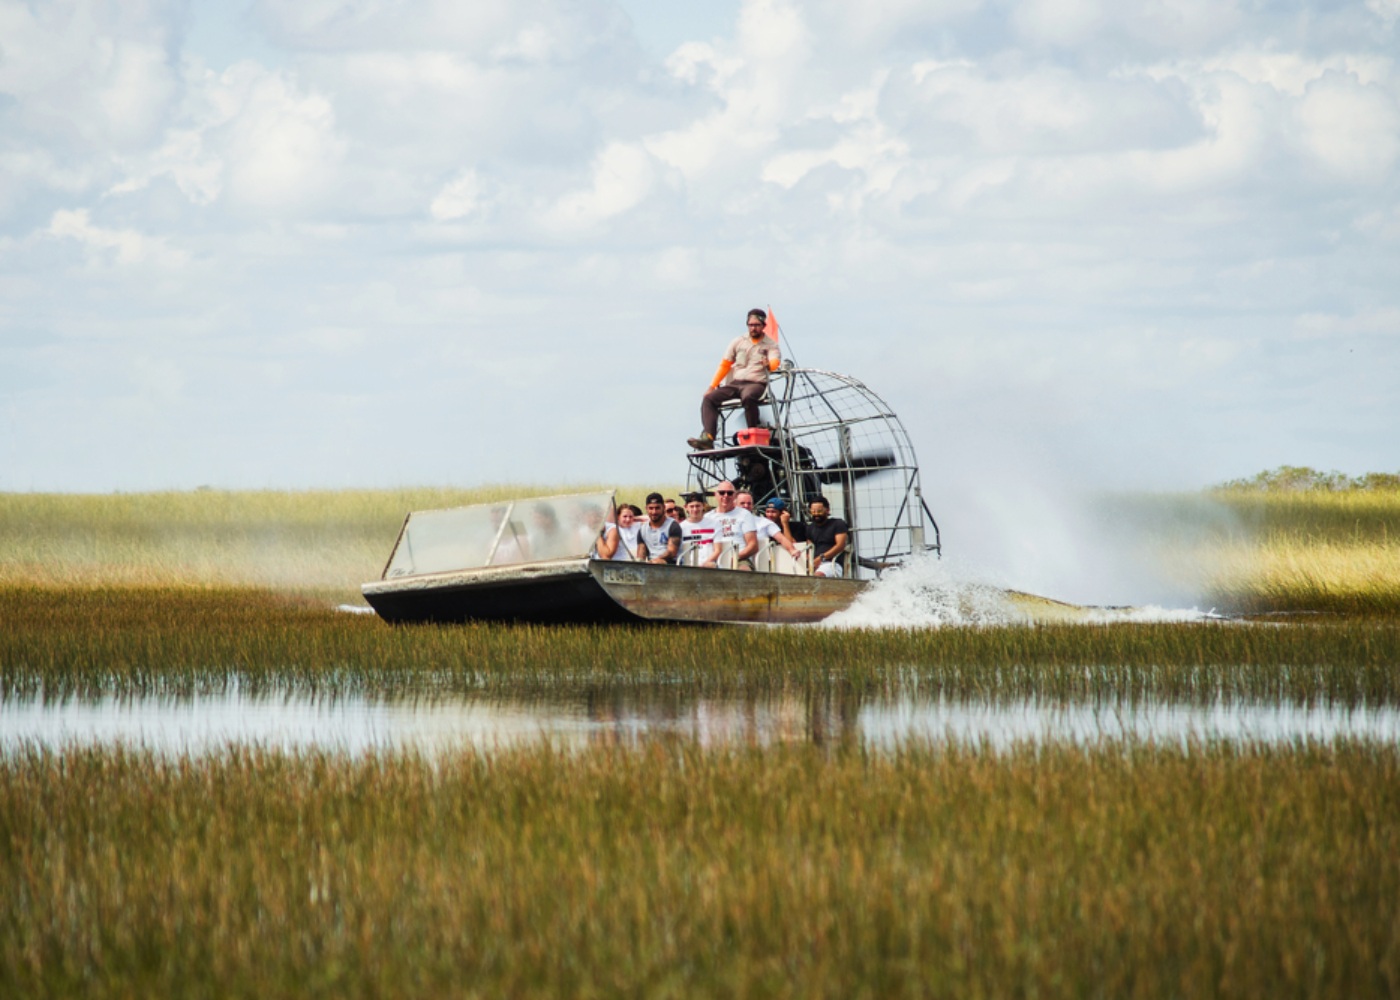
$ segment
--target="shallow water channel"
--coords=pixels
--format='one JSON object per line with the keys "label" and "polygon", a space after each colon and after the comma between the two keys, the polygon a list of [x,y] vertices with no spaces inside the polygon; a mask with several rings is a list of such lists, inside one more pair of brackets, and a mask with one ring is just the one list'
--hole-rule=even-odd
{"label": "shallow water channel", "polygon": [[406,749],[432,754],[467,748],[494,749],[548,741],[566,747],[606,744],[636,745],[651,739],[678,739],[708,746],[854,741],[876,748],[895,748],[908,741],[955,742],[1005,749],[1017,743],[1089,743],[1104,739],[1136,739],[1185,744],[1226,740],[1273,743],[1348,737],[1400,743],[1400,709],[1227,701],[1205,704],[1126,701],[1095,704],[997,700],[964,701],[912,696],[691,698],[664,691],[616,693],[555,700],[515,701],[454,696],[391,699],[355,695],[249,694],[234,688],[223,693],[185,697],[11,698],[0,701],[0,752],[13,752],[27,745],[51,748],[121,744],[177,754],[215,751],[226,746],[254,744],[277,749],[320,749],[359,752],[382,749]]}

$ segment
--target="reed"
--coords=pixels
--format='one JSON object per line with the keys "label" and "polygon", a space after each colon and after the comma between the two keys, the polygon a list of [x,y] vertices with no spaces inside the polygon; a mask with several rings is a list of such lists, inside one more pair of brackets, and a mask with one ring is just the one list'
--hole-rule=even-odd
{"label": "reed", "polygon": [[[407,512],[558,493],[600,490],[611,487],[583,485],[554,487],[498,485],[473,489],[423,488],[393,490],[283,491],[199,491],[100,495],[0,493],[0,583],[60,587],[113,585],[146,587],[168,585],[269,587],[286,591],[332,595],[343,600],[358,598],[358,584],[378,577]],[[633,486],[625,495],[643,496],[646,490]]]}
{"label": "reed", "polygon": [[391,627],[372,617],[337,613],[312,600],[250,590],[0,588],[0,697],[59,697],[130,693],[179,695],[222,691],[235,682],[245,690],[431,697],[435,692],[529,699],[570,698],[661,687],[687,697],[789,692],[918,693],[929,697],[1097,701],[1148,698],[1204,702],[1239,698],[1305,704],[1321,699],[1343,705],[1400,705],[1400,623],[1384,620],[1324,620],[1287,627],[1217,623],[1017,626],[920,630],[544,627],[490,625]]}
{"label": "reed", "polygon": [[[344,602],[358,600],[358,585],[378,576],[407,511],[603,487],[538,487],[505,485],[471,490],[434,489],[283,492],[269,491],[78,495],[0,493],[0,585],[61,587],[258,586]],[[1354,614],[1400,614],[1400,489],[1267,491],[1241,486],[1198,493],[1111,497],[1101,505],[1103,530],[1141,548],[1141,559],[1161,561],[1176,578],[1222,610],[1253,612],[1309,610]],[[639,502],[647,487],[621,489],[620,498]]]}
{"label": "reed", "polygon": [[889,756],[805,746],[715,752],[676,742],[565,755],[547,747],[488,757],[285,755],[235,748],[215,757],[166,759],[120,749],[19,753],[0,760],[0,995],[11,996],[812,996],[1384,996],[1400,992],[1400,750],[1342,741],[1282,748],[1232,744],[1180,750],[1133,744],[990,751],[913,747]]}
{"label": "reed", "polygon": [[1101,512],[1106,531],[1116,531],[1140,545],[1140,558],[1154,560],[1178,581],[1202,594],[1204,600],[1224,611],[1247,613],[1312,611],[1356,615],[1394,615],[1400,612],[1400,490],[1388,489],[1263,492],[1243,486],[1197,493],[1118,497],[1104,502]]}

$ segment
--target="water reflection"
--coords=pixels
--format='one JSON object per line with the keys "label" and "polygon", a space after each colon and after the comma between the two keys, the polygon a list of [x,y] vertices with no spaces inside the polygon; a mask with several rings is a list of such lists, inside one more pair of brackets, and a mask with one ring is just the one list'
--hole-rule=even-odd
{"label": "water reflection", "polygon": [[401,748],[432,754],[462,748],[495,749],[549,740],[559,746],[634,745],[655,738],[682,739],[708,747],[769,745],[783,742],[854,743],[891,750],[911,740],[980,743],[1002,750],[1018,742],[1090,743],[1104,738],[1132,738],[1179,743],[1242,740],[1275,743],[1346,736],[1400,743],[1400,709],[1240,702],[1199,705],[1168,703],[1047,704],[1034,701],[964,701],[895,696],[862,697],[853,692],[734,698],[698,698],[666,689],[594,693],[569,701],[508,701],[454,697],[384,700],[355,696],[249,695],[234,688],[225,694],[184,697],[129,697],[77,700],[8,699],[0,703],[0,750],[10,752],[22,746],[130,745],[177,753],[210,751],[232,744],[256,744],[287,750],[317,748],[354,752]]}

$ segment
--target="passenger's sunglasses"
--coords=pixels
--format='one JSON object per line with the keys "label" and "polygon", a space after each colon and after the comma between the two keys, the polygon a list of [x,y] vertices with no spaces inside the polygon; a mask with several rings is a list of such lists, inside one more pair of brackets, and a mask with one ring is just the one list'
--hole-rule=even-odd
{"label": "passenger's sunglasses", "polygon": [[736,491],[732,490],[716,490],[715,493],[720,496],[727,495],[734,495]]}

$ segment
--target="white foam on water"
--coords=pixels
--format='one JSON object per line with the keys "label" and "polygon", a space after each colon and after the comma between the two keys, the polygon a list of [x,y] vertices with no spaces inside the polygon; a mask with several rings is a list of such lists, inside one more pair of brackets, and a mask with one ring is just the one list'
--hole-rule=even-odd
{"label": "white foam on water", "polygon": [[962,579],[956,563],[932,556],[911,558],[898,568],[887,572],[855,600],[850,607],[827,618],[822,626],[837,629],[882,628],[918,628],[1030,624],[1042,621],[1071,621],[1085,624],[1190,622],[1219,619],[1213,614],[1195,609],[1178,609],[1149,605],[1138,607],[1083,607],[1024,595],[986,582]]}
{"label": "white foam on water", "polygon": [[850,607],[827,618],[822,626],[836,629],[897,627],[904,628],[1026,623],[1027,617],[1008,602],[1005,592],[987,584],[956,580],[951,564],[932,556],[911,558],[898,568],[886,572],[857,598]]}

